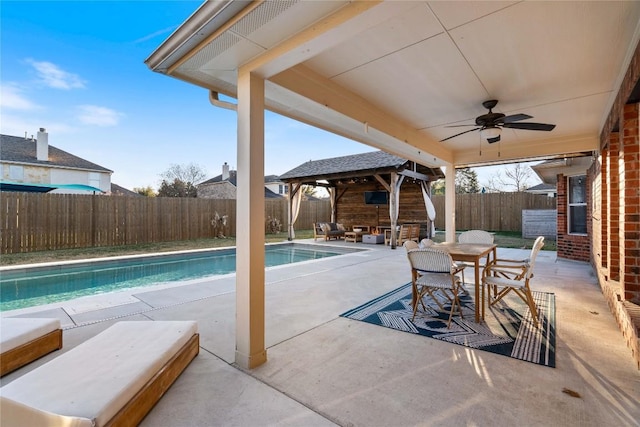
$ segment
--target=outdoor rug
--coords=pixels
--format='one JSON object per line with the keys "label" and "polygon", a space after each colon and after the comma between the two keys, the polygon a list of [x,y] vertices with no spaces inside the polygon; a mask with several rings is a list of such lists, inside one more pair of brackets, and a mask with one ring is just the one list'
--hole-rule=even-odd
{"label": "outdoor rug", "polygon": [[444,305],[446,312],[440,310],[436,303],[428,297],[423,298],[427,311],[420,307],[412,323],[411,290],[411,282],[399,288],[344,313],[340,316],[468,347],[499,354],[545,366],[555,367],[555,295],[551,293],[533,292],[538,311],[540,325],[537,329],[533,323],[529,308],[518,296],[512,293],[490,308],[486,307],[485,322],[478,324],[474,322],[475,310],[472,296],[461,295],[463,319],[456,312],[452,318],[451,327],[447,329],[449,304]]}

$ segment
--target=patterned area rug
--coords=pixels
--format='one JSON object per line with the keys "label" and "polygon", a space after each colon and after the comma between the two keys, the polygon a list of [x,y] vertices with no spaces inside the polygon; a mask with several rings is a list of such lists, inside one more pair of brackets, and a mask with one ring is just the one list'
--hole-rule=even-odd
{"label": "patterned area rug", "polygon": [[486,309],[485,322],[478,324],[474,322],[475,311],[473,299],[466,295],[461,296],[463,319],[455,312],[449,330],[447,326],[449,304],[444,305],[446,312],[441,311],[437,305],[431,298],[425,297],[426,312],[420,307],[413,322],[411,320],[412,315],[411,298],[411,284],[409,283],[395,290],[342,314],[341,316],[468,347],[495,353],[541,365],[555,367],[555,294],[533,291],[541,327],[535,328],[528,306],[513,292],[492,307]]}

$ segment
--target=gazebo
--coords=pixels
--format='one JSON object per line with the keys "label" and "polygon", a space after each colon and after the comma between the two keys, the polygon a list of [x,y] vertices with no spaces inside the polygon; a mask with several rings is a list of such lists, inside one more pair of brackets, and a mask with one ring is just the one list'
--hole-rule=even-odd
{"label": "gazebo", "polygon": [[[311,161],[306,162],[278,177],[289,186],[289,239],[294,237],[293,225],[296,219],[302,193],[301,188],[306,185],[325,187],[329,193],[331,204],[331,221],[343,223],[348,226],[356,224],[369,224],[377,233],[382,225],[394,228],[401,222],[419,223],[424,226],[426,236],[431,237],[435,213],[432,208],[430,183],[445,176],[440,168],[431,168],[409,160],[381,151],[375,151],[366,153]],[[391,247],[396,248],[396,234],[391,232]]]}

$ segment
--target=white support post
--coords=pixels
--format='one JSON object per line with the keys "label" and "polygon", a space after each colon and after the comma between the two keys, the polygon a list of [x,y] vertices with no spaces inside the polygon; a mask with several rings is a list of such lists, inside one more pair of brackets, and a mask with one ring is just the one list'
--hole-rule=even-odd
{"label": "white support post", "polygon": [[265,209],[264,184],[264,80],[249,72],[240,72],[238,76],[238,131],[237,154],[238,160],[237,183],[236,278],[236,343],[235,362],[243,368],[251,369],[266,362],[265,335]]}
{"label": "white support post", "polygon": [[455,216],[455,169],[452,164],[447,164],[445,169],[445,240],[448,242],[455,242],[456,230],[455,225],[456,221]]}

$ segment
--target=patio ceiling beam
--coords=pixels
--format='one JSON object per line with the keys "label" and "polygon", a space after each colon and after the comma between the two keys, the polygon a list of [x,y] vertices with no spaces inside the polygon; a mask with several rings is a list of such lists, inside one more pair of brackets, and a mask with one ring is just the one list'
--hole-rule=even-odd
{"label": "patio ceiling beam", "polygon": [[[418,151],[424,152],[447,163],[451,163],[454,159],[453,152],[437,141],[370,103],[352,92],[302,65],[299,65],[271,77],[269,81],[363,124],[365,129],[374,129],[395,139],[398,143],[407,145]],[[388,148],[378,145],[368,144],[389,152]],[[407,158],[401,153],[392,153],[400,156]],[[421,159],[409,159],[415,161]]]}

